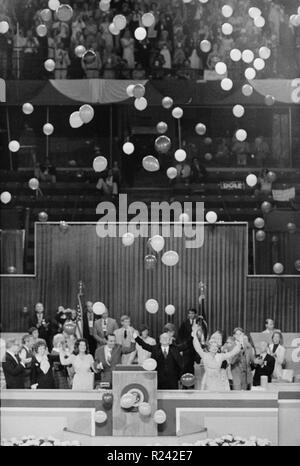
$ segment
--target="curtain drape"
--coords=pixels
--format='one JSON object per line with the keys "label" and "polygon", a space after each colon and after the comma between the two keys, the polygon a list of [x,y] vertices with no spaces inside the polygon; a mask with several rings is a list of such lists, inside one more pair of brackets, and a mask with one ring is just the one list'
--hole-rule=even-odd
{"label": "curtain drape", "polygon": [[7,274],[10,266],[16,268],[14,273],[21,274],[23,273],[24,247],[24,230],[0,230],[0,253],[1,261],[0,274]]}

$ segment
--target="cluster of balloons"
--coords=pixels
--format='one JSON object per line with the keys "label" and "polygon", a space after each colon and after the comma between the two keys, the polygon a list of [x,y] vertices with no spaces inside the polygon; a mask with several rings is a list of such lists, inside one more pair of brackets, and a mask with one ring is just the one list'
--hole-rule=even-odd
{"label": "cluster of balloons", "polygon": [[69,118],[69,122],[71,127],[74,128],[78,128],[82,126],[83,124],[87,124],[91,122],[93,120],[94,116],[94,110],[92,106],[88,104],[85,104],[80,107],[79,111],[76,111],[71,114]]}

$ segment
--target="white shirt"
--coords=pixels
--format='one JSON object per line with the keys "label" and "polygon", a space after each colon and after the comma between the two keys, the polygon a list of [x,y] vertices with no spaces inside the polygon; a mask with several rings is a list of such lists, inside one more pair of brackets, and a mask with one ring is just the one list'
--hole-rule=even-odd
{"label": "white shirt", "polygon": [[161,349],[163,353],[164,356],[165,354],[168,355],[169,351],[169,346],[161,346]]}
{"label": "white shirt", "polygon": [[[151,353],[148,351],[144,349],[138,344],[136,344],[136,346],[138,362],[139,365],[142,365],[145,360],[151,357]],[[150,345],[155,345],[156,343],[155,339],[149,336],[145,339],[143,339],[144,342]]]}
{"label": "white shirt", "polygon": [[[8,350],[7,349],[7,353],[10,354],[17,363],[17,364],[21,364],[20,363],[17,358],[16,355]],[[21,363],[23,366],[25,365],[21,362]]]}
{"label": "white shirt", "polygon": [[105,358],[107,363],[110,364],[111,360],[112,353],[112,349],[110,349],[106,344],[104,350],[105,354]]}

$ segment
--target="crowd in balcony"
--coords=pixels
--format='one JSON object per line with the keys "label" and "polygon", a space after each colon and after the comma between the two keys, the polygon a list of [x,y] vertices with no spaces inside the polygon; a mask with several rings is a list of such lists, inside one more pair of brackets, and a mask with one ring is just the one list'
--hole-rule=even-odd
{"label": "crowd in balcony", "polygon": [[[229,54],[232,48],[249,49],[256,53],[261,46],[268,46],[272,52],[265,69],[259,72],[259,77],[297,77],[300,69],[300,27],[291,25],[290,14],[297,14],[298,0],[257,1],[253,0],[227,0],[233,9],[233,15],[229,18],[223,17],[219,0],[192,0],[188,3],[181,0],[111,0],[109,11],[102,11],[97,0],[68,0],[74,12],[70,22],[59,21],[54,12],[51,20],[45,23],[47,27],[47,34],[41,38],[37,32],[37,26],[43,23],[40,13],[43,9],[48,8],[48,0],[4,0],[0,6],[0,21],[7,21],[10,25],[8,32],[0,35],[0,74],[4,79],[85,78],[129,78],[134,79],[171,77],[182,79],[202,77],[205,70],[213,70],[217,61],[223,61],[232,66]],[[146,40],[136,40],[134,33],[137,27],[142,26],[141,18],[144,12],[152,12],[156,22],[148,28]],[[117,35],[110,34],[109,26],[116,14],[125,15],[127,22],[126,28]],[[265,21],[265,27],[256,27],[252,18],[248,15],[249,7],[259,6]],[[82,45],[88,50],[94,50],[93,60],[86,61],[76,55],[75,50],[77,45]],[[43,65],[48,57],[56,62],[56,69],[51,73],[47,72]],[[221,26],[225,21],[233,25],[233,33],[227,36],[222,33]],[[208,40],[211,44],[211,49],[205,53],[200,46],[202,40]],[[239,64],[238,72],[243,73],[244,68]]]}

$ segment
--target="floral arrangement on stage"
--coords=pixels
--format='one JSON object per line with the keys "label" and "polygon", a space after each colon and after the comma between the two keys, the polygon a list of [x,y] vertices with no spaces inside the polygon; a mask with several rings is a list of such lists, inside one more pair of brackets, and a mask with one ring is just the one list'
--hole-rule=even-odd
{"label": "floral arrangement on stage", "polygon": [[15,438],[7,439],[1,439],[1,446],[81,446],[81,443],[78,441],[63,441],[54,438],[50,436],[46,437],[40,436],[41,437],[36,437],[32,435],[27,435],[29,436],[24,436],[20,439]]}
{"label": "floral arrangement on stage", "polygon": [[195,446],[257,446],[271,446],[271,442],[267,439],[262,439],[252,436],[248,439],[243,438],[238,436],[235,436],[231,434],[227,434],[219,438],[213,439],[208,438],[204,440],[200,440],[194,443]]}

